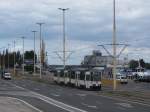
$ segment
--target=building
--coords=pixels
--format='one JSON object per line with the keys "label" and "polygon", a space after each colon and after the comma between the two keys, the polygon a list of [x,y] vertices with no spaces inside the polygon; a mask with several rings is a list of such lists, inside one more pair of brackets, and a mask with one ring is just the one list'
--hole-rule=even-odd
{"label": "building", "polygon": [[[88,55],[84,57],[84,60],[82,64],[84,65],[95,66],[100,66],[111,67],[112,64],[113,66],[113,57],[111,56],[103,56],[101,52],[98,50],[94,50],[92,54],[93,55]],[[118,65],[123,65],[124,63],[125,62],[121,60],[117,60],[117,65],[120,66]]]}
{"label": "building", "polygon": [[83,64],[85,65],[96,66],[107,66],[108,64],[112,64],[113,62],[113,58],[110,56],[102,56],[102,53],[100,51],[96,50],[94,50],[92,55],[86,55],[84,58]]}

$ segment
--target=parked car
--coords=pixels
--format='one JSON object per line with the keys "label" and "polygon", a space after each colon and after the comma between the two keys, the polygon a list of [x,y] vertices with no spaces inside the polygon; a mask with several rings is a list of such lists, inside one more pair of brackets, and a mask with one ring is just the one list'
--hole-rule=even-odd
{"label": "parked car", "polygon": [[2,78],[5,79],[11,80],[11,73],[7,72],[5,72],[2,74]]}
{"label": "parked car", "polygon": [[120,82],[122,84],[127,84],[128,82],[127,76],[123,73],[122,72],[118,72],[116,76],[116,80]]}

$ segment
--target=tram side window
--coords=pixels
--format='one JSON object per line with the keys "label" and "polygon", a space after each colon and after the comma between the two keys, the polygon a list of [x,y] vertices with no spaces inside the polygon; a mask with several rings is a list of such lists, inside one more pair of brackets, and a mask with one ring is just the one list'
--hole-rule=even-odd
{"label": "tram side window", "polygon": [[74,70],[71,74],[71,79],[75,79],[75,73]]}
{"label": "tram side window", "polygon": [[64,76],[67,77],[68,77],[68,72],[64,72]]}
{"label": "tram side window", "polygon": [[90,75],[86,75],[86,80],[89,81],[90,81]]}
{"label": "tram side window", "polygon": [[63,77],[64,76],[64,72],[62,70],[60,73],[60,77]]}
{"label": "tram side window", "polygon": [[91,81],[93,81],[93,72],[91,72]]}
{"label": "tram side window", "polygon": [[71,78],[71,72],[69,70],[68,74],[68,78]]}
{"label": "tram side window", "polygon": [[80,76],[80,80],[85,80],[85,76],[84,72],[81,72]]}
{"label": "tram side window", "polygon": [[54,76],[57,77],[57,72],[54,72]]}

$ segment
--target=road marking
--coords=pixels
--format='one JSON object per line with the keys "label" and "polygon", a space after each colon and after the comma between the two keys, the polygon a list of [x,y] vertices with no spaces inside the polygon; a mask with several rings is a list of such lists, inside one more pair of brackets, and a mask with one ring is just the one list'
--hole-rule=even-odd
{"label": "road marking", "polygon": [[13,99],[17,100],[25,104],[29,107],[39,112],[44,112],[42,111],[28,103],[23,100],[22,100],[18,98],[11,97],[7,97],[5,98]]}
{"label": "road marking", "polygon": [[[150,104],[147,104],[142,102],[139,102],[139,101],[133,100],[131,101],[131,100],[128,100],[126,99],[124,100],[124,99],[120,99],[120,98],[114,98],[115,97],[107,96],[106,95],[104,96],[104,95],[100,95],[100,94],[94,94],[94,93],[91,93],[92,92],[88,93],[88,95],[100,96],[101,97],[109,99],[116,100],[116,101],[128,102],[128,103],[136,104],[150,107]],[[11,83],[12,85],[16,86],[18,88],[25,90],[25,88],[22,88],[23,87],[17,86],[17,85]],[[85,93],[85,91],[82,91],[82,93]],[[9,83],[10,84],[10,83]],[[27,90],[27,89],[26,90]],[[87,92],[86,92],[87,93]]]}
{"label": "road marking", "polygon": [[133,106],[131,104],[127,103],[116,103],[116,104],[126,108],[133,108]]}
{"label": "road marking", "polygon": [[125,102],[126,102],[130,103],[135,104],[146,106],[150,107],[150,104],[148,104],[140,102],[133,100],[134,101],[121,99],[117,98],[114,98],[110,96],[98,95],[97,96],[105,97],[104,98],[120,101]]}
{"label": "road marking", "polygon": [[91,105],[84,103],[80,103],[83,105],[89,108],[92,108],[97,109],[97,106],[93,105]]}
{"label": "road marking", "polygon": [[53,96],[59,97],[60,95],[52,93],[50,94]]}
{"label": "road marking", "polygon": [[66,104],[58,101],[46,96],[40,94],[32,91],[24,88],[20,86],[18,86],[14,84],[11,84],[18,88],[25,90],[27,90],[34,95],[36,95],[33,97],[35,97],[42,100],[43,101],[44,101],[50,104],[60,108],[69,112],[87,112],[87,111],[74,107]]}
{"label": "road marking", "polygon": [[[129,103],[141,105],[150,107],[150,104],[144,103],[139,101],[133,100],[132,101],[127,99],[123,100],[125,99],[116,98],[109,96],[97,94],[92,93],[88,93],[88,95],[100,96],[101,97],[114,100],[118,101],[127,102]],[[84,91],[81,92],[86,93]]]}
{"label": "road marking", "polygon": [[87,96],[87,94],[75,94],[81,97],[83,97]]}

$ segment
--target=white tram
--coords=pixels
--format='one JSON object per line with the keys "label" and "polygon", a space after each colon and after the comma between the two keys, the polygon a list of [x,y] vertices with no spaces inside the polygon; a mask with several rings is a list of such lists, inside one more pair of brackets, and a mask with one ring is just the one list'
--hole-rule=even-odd
{"label": "white tram", "polygon": [[73,69],[67,69],[69,70],[65,69],[66,70],[62,69],[56,69],[55,73],[54,71],[54,76],[53,78],[54,82],[59,83],[57,84],[62,84],[69,85],[79,88],[94,89],[100,90],[101,88],[101,77],[103,72],[102,68],[101,70],[99,69],[91,68],[93,69],[83,68],[77,68]]}

